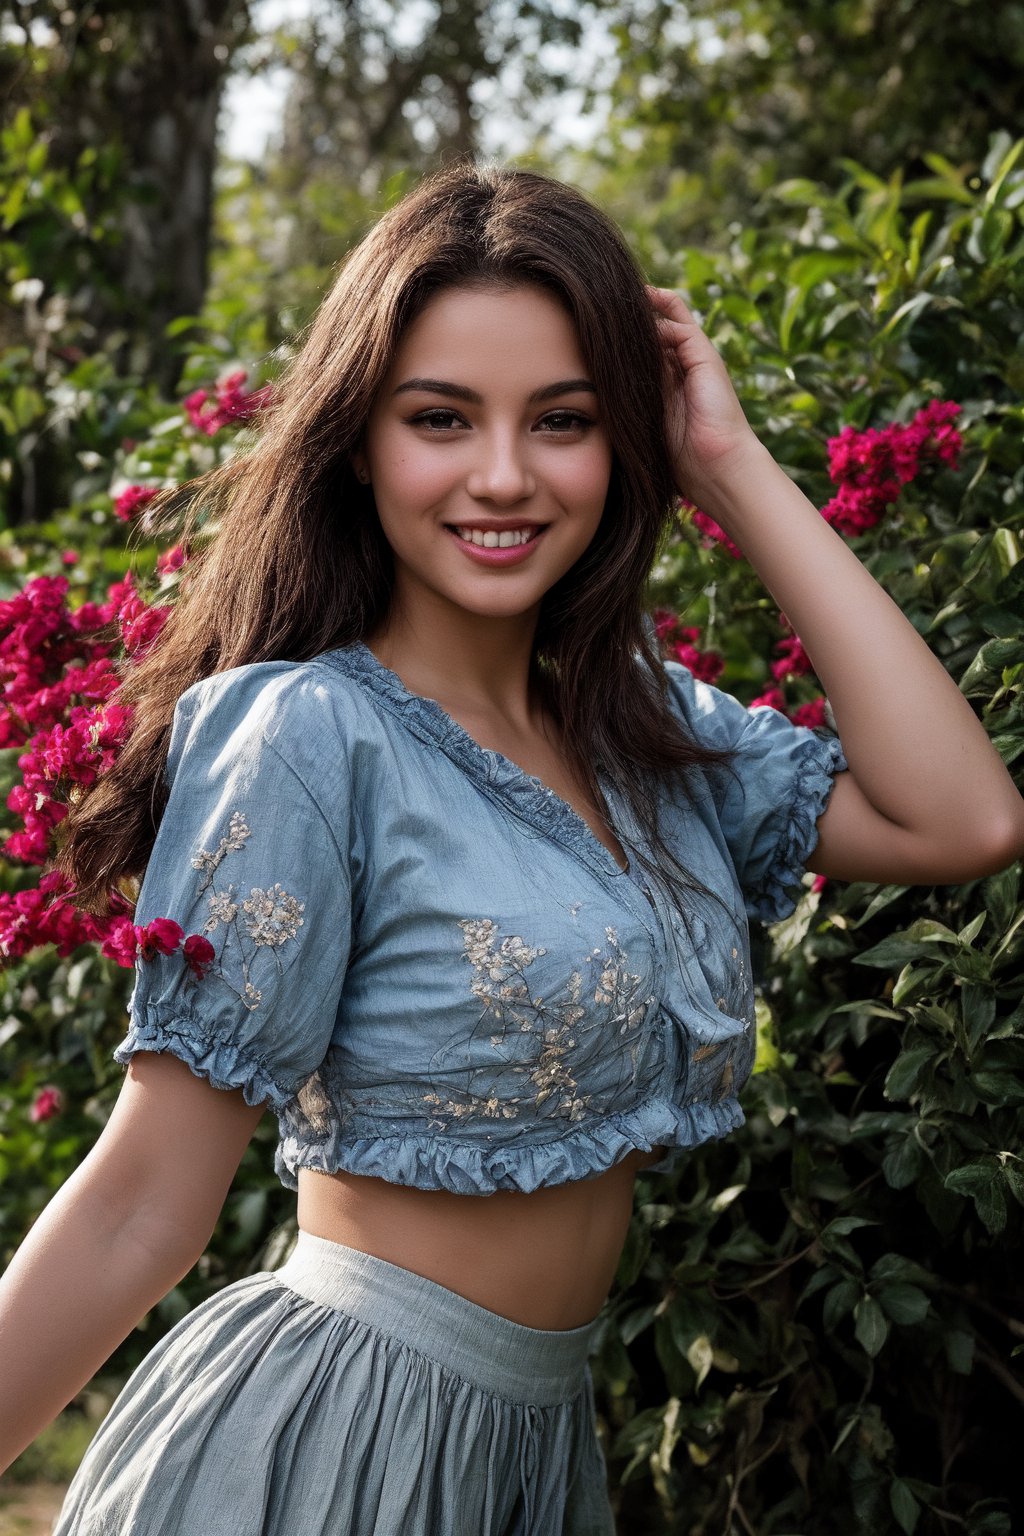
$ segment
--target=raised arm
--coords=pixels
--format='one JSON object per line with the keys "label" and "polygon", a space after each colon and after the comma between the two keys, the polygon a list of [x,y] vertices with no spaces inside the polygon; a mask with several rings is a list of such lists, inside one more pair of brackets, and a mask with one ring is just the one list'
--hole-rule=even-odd
{"label": "raised arm", "polygon": [[850,768],[837,778],[828,807],[818,822],[819,839],[807,868],[839,879],[915,883],[954,883],[1000,870],[1024,854],[1024,800],[965,697],[903,613],[763,446],[748,425],[718,353],[678,296],[669,290],[650,289],[666,351],[668,428],[680,491],[711,515],[741,548],[799,636],[828,697]]}
{"label": "raised arm", "polygon": [[240,1090],[217,1090],[172,1055],[141,1052],[133,1058],[111,1116],[92,1151],[46,1206],[0,1279],[0,1474],[36,1437],[91,1378],[144,1315],[190,1270],[207,1247],[238,1165],[266,1105],[247,1106]]}

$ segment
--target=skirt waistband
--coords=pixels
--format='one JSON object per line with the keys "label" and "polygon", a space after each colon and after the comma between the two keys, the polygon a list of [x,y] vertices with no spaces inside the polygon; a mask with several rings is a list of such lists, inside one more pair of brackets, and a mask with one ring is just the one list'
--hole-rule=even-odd
{"label": "skirt waistband", "polygon": [[587,1360],[599,1319],[569,1331],[536,1330],[494,1313],[438,1283],[374,1256],[299,1229],[296,1244],[287,1260],[272,1273],[284,1284],[311,1301],[326,1305],[392,1337],[491,1394],[519,1402],[551,1407],[575,1395],[584,1383]]}

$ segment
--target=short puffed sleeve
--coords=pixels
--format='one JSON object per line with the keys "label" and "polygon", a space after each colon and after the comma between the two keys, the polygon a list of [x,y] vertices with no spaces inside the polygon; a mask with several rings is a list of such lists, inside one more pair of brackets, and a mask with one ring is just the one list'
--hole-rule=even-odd
{"label": "short puffed sleeve", "polygon": [[736,755],[730,768],[708,770],[708,777],[723,836],[730,852],[748,915],[769,924],[793,912],[806,864],[818,841],[817,821],[827,807],[837,773],[849,767],[838,737],[795,724],[772,706],[747,707],[727,693],[695,678],[686,666],[668,660],[663,664],[669,679],[668,702],[694,740],[708,747],[735,749]]}
{"label": "short puffed sleeve", "polygon": [[173,1053],[216,1088],[243,1090],[246,1103],[283,1109],[321,1063],[331,1042],[350,950],[351,884],[345,821],[348,791],[344,746],[316,669],[293,661],[249,664],[203,679],[183,692],[175,707],[165,777],[170,790],[132,920],[144,932],[135,963],[136,981],[129,1003],[130,1027],[113,1058],[124,1066],[138,1050]]}

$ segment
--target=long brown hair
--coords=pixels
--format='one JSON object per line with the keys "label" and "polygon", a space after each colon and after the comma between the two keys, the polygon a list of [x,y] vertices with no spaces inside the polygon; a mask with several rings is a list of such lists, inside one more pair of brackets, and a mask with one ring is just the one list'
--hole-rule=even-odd
{"label": "long brown hair", "polygon": [[384,215],[346,261],[281,380],[252,449],[168,495],[150,526],[158,526],[163,511],[185,507],[181,536],[191,549],[173,611],[151,651],[125,668],[115,700],[134,706],[132,733],[112,767],[68,810],[55,863],[72,881],[81,908],[106,915],[111,886],[139,878],[147,862],[165,800],[163,774],[175,701],[185,688],[203,677],[239,665],[274,659],[304,660],[364,637],[386,621],[392,589],[393,558],[369,491],[359,483],[349,463],[406,328],[438,290],[460,284],[541,285],[559,299],[573,320],[611,438],[614,464],[603,516],[589,548],[543,598],[535,640],[533,669],[594,804],[602,804],[594,768],[602,769],[623,792],[657,856],[642,862],[675,890],[703,888],[672,856],[659,834],[655,781],[673,775],[685,791],[687,768],[721,766],[732,757],[691,741],[665,703],[666,678],[645,613],[649,573],[669,530],[676,495],[664,430],[662,353],[641,273],[617,227],[579,192],[553,179],[522,169],[457,163],[426,179]]}

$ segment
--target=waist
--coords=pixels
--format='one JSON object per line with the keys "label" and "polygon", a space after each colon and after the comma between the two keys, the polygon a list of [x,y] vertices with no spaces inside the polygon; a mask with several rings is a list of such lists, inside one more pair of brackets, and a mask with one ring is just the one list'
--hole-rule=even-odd
{"label": "waist", "polygon": [[631,1217],[635,1174],[659,1154],[636,1152],[597,1177],[542,1188],[530,1193],[506,1190],[484,1195],[463,1195],[398,1185],[377,1177],[300,1169],[298,1173],[298,1223],[301,1231],[385,1261],[427,1279],[512,1322],[539,1330],[564,1330],[586,1326],[597,1316],[611,1286]]}

